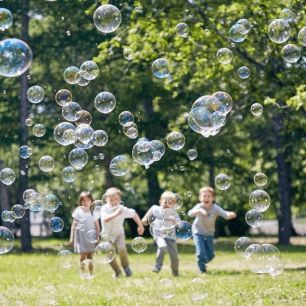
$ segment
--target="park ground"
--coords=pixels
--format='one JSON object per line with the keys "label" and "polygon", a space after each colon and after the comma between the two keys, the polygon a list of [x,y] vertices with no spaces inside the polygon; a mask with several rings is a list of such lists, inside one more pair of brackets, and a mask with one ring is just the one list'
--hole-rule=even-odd
{"label": "park ground", "polygon": [[[195,261],[194,248],[191,241],[179,245],[180,263],[180,277],[174,279],[171,275],[168,256],[166,257],[164,267],[160,274],[152,274],[152,266],[154,262],[155,250],[152,240],[148,240],[148,250],[142,254],[135,254],[129,246],[130,262],[134,275],[130,278],[123,277],[119,279],[112,278],[112,271],[108,265],[95,265],[95,278],[91,280],[81,279],[78,272],[78,258],[76,254],[74,267],[69,270],[59,269],[57,254],[59,250],[68,248],[66,241],[51,239],[35,239],[33,243],[35,250],[29,254],[22,254],[18,252],[18,240],[11,254],[0,255],[0,305],[136,305],[238,305],[306,305],[306,238],[296,238],[292,240],[293,245],[285,247],[279,247],[285,264],[285,271],[280,275],[274,278],[268,275],[258,275],[248,271],[246,262],[236,254],[233,249],[235,238],[219,238],[216,242],[216,257],[209,265],[208,274],[200,275],[197,270]],[[175,288],[171,290],[176,294],[170,299],[164,299],[159,296],[164,289],[160,287],[159,281],[164,278],[169,278],[174,282]],[[275,243],[275,238],[255,238],[256,242],[261,243],[266,242]],[[199,286],[193,282],[194,278],[200,278],[204,281]],[[198,303],[191,298],[200,293],[202,298]]]}

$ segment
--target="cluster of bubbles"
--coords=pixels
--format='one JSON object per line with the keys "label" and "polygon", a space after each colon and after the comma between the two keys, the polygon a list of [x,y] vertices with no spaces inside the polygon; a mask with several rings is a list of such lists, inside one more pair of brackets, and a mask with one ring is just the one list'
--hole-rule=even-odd
{"label": "cluster of bubbles", "polygon": [[16,204],[12,206],[10,210],[3,210],[1,214],[1,218],[3,222],[8,222],[12,223],[17,219],[21,219],[25,214],[25,207],[19,204]]}
{"label": "cluster of bubbles", "polygon": [[251,25],[247,19],[240,19],[230,28],[229,33],[230,40],[234,42],[235,43],[240,43],[244,41],[247,37],[248,34],[251,29]]}
{"label": "cluster of bubbles", "polygon": [[133,139],[137,138],[138,136],[138,127],[136,123],[134,121],[134,115],[129,111],[124,111],[120,113],[118,117],[119,124],[123,127],[123,132],[128,138]]}
{"label": "cluster of bubbles", "polygon": [[240,237],[235,243],[234,247],[237,254],[245,258],[249,268],[252,272],[260,274],[269,274],[273,277],[280,275],[284,270],[284,263],[281,257],[279,249],[275,246],[271,244],[257,244],[251,239],[247,237]]}
{"label": "cluster of bubbles", "polygon": [[232,109],[233,103],[231,96],[227,93],[222,91],[218,91],[210,95],[206,95],[199,98],[194,102],[188,115],[188,123],[190,128],[194,131],[200,134],[205,137],[213,136],[220,132],[221,128],[225,125],[226,121],[226,117]]}

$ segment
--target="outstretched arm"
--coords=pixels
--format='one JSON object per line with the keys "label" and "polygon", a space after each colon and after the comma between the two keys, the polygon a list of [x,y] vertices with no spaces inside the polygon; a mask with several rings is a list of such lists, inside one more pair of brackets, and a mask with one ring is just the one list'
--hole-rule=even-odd
{"label": "outstretched arm", "polygon": [[198,214],[202,214],[203,216],[207,216],[207,214],[205,210],[206,209],[204,209],[200,207],[196,207],[192,208],[192,209],[188,211],[188,216],[193,218],[197,216]]}
{"label": "outstretched arm", "polygon": [[138,214],[136,212],[133,218],[133,219],[138,226],[137,231],[139,235],[142,235],[144,232],[144,227],[140,218]]}

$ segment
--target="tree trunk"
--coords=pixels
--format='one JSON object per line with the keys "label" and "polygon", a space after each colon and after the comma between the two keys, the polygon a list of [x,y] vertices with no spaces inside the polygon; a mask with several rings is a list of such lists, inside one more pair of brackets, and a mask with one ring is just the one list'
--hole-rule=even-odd
{"label": "tree trunk", "polygon": [[215,166],[213,152],[214,151],[210,150],[210,154],[209,167],[209,182],[210,186],[214,188],[215,186]]}
{"label": "tree trunk", "polygon": [[[5,210],[10,210],[9,203],[9,195],[6,186],[0,182],[0,212],[4,211]],[[12,225],[11,223],[2,221],[2,225],[11,229]],[[4,161],[0,160],[0,172],[3,168],[3,162]],[[1,222],[1,218],[0,220]]]}
{"label": "tree trunk", "polygon": [[[27,128],[25,124],[25,121],[27,117],[27,94],[28,86],[27,71],[21,76],[20,101],[20,144],[24,146],[27,142],[28,133],[27,135]],[[21,250],[26,253],[32,249],[30,227],[30,213],[27,208],[25,215],[22,220],[21,225]],[[28,177],[27,160],[20,158],[19,167],[19,183],[17,199],[18,203],[21,204],[23,203],[23,193],[28,187]],[[29,34],[28,35],[29,21],[28,13],[29,11],[29,0],[22,0],[22,34],[21,39],[27,42]]]}

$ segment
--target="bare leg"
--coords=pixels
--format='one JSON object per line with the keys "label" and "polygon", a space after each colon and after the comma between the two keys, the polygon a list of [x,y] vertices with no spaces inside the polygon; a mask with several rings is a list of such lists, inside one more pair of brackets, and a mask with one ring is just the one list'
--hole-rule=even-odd
{"label": "bare leg", "polygon": [[[90,263],[89,266],[89,270],[90,274],[93,274],[93,263]],[[92,261],[93,256],[92,258],[92,253],[88,252],[90,253],[87,253],[87,259],[91,259]]]}

